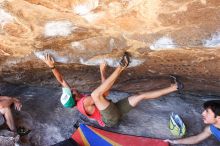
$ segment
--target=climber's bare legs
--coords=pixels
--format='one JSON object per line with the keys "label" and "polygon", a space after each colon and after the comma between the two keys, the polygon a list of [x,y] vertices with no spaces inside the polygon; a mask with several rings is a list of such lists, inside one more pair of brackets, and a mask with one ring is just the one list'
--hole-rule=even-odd
{"label": "climber's bare legs", "polygon": [[141,101],[147,99],[151,99],[158,98],[164,95],[168,94],[172,92],[177,91],[177,84],[171,84],[171,86],[163,89],[156,90],[143,93],[144,94],[136,95],[128,97],[129,104],[134,107]]}
{"label": "climber's bare legs", "polygon": [[3,114],[6,120],[6,123],[10,130],[14,132],[16,132],[15,122],[14,121],[12,113],[10,107],[4,107],[6,108],[1,108],[0,111],[1,114]]}

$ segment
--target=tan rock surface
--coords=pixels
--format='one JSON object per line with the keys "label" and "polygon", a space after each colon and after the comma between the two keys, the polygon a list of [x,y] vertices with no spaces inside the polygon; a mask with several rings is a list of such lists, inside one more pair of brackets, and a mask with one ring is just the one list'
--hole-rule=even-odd
{"label": "tan rock surface", "polygon": [[[92,76],[97,70],[96,68],[88,67],[88,65],[98,65],[104,58],[110,66],[116,66],[120,56],[126,50],[132,54],[132,59],[131,68],[125,73],[124,78],[129,79],[131,86],[135,90],[139,89],[133,86],[135,81],[142,82],[139,78],[147,80],[150,77],[166,77],[170,74],[180,75],[188,85],[186,89],[218,91],[220,84],[220,49],[220,0],[191,0],[182,1],[178,0],[174,1],[160,0],[114,0],[110,1],[90,0],[28,0],[0,0],[0,66],[0,75],[3,81],[33,83],[43,82],[48,85],[50,81],[46,82],[50,73],[45,71],[46,67],[40,59],[47,52],[53,55],[58,62],[65,63],[61,66],[67,69],[66,74],[76,72],[72,77],[67,75],[67,79],[74,84],[79,85],[83,84],[75,81],[71,78],[82,78],[86,80],[97,80],[98,76]],[[91,74],[86,77],[79,75],[79,73],[89,70]],[[121,80],[121,89],[125,89]],[[95,87],[92,84],[90,88]],[[34,73],[36,77],[32,77]]]}

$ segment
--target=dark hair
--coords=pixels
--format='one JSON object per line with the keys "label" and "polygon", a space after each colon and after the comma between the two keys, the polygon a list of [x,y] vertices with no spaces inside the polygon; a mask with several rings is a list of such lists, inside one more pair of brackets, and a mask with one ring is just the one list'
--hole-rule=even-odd
{"label": "dark hair", "polygon": [[211,101],[206,101],[203,105],[204,109],[210,108],[214,113],[216,118],[216,116],[220,116],[220,100],[209,100]]}

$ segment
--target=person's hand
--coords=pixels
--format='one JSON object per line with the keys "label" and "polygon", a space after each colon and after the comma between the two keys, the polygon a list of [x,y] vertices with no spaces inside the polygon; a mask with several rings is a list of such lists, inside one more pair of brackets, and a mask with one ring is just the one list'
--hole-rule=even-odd
{"label": "person's hand", "polygon": [[176,140],[173,140],[167,139],[163,141],[166,142],[167,142],[171,144],[177,144]]}
{"label": "person's hand", "polygon": [[100,69],[101,71],[105,71],[105,70],[107,66],[107,65],[106,61],[102,62],[100,65]]}
{"label": "person's hand", "polygon": [[55,63],[53,57],[48,54],[47,53],[44,57],[43,61],[51,68],[53,68]]}
{"label": "person's hand", "polygon": [[16,110],[20,111],[22,106],[21,102],[19,102],[21,101],[15,98],[14,99],[14,105]]}

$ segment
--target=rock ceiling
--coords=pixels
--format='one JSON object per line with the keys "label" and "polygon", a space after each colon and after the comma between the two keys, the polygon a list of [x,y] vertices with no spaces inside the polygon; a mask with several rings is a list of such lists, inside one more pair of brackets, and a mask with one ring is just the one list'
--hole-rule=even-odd
{"label": "rock ceiling", "polygon": [[[107,0],[103,1],[99,0],[0,0],[0,68],[1,78],[6,81],[9,76],[11,81],[18,80],[24,81],[27,73],[32,74],[31,70],[41,69],[46,69],[45,64],[40,60],[45,53],[49,53],[55,57],[56,61],[62,63],[63,66],[71,67],[76,69],[75,65],[97,65],[104,60],[112,67],[116,66],[120,56],[126,50],[132,54],[132,61],[130,67],[130,74],[138,79],[138,77],[157,76],[166,76],[170,74],[175,74],[183,77],[187,80],[196,80],[201,84],[208,84],[219,89],[220,84],[220,1],[218,0],[147,0]],[[38,77],[45,75],[38,71]],[[32,81],[30,77],[30,74],[28,80]]]}

